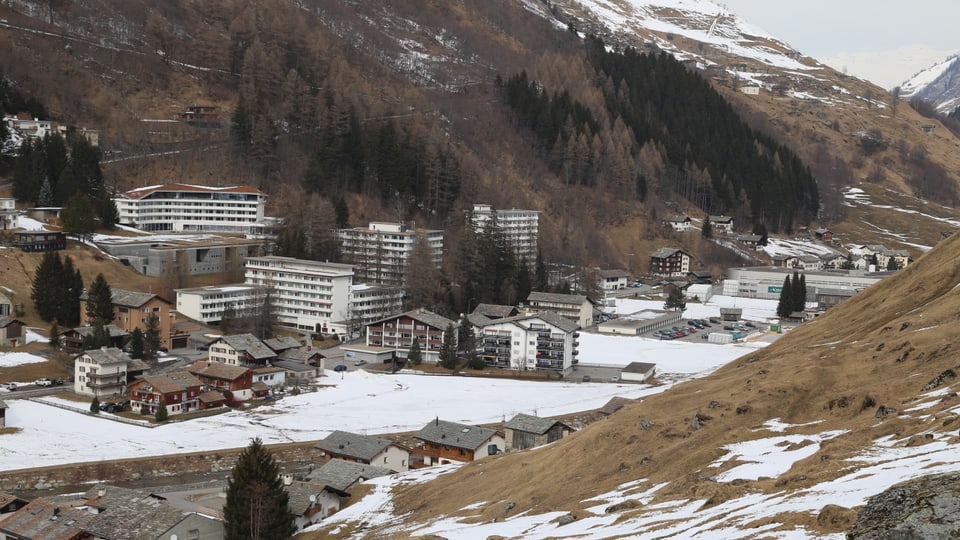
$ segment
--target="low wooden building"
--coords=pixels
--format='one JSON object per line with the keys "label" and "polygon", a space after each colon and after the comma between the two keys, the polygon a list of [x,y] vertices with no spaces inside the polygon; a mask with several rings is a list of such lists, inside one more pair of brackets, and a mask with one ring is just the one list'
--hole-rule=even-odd
{"label": "low wooden building", "polygon": [[444,464],[454,462],[468,462],[499,453],[505,449],[505,439],[501,432],[487,428],[444,421],[436,419],[425,426],[413,437],[423,444],[413,451],[424,457],[424,465]]}
{"label": "low wooden building", "polygon": [[409,450],[389,440],[376,437],[368,436],[338,430],[333,432],[324,439],[318,442],[316,448],[320,450],[322,457],[374,465],[390,469],[396,472],[406,471],[409,467]]}
{"label": "low wooden building", "polygon": [[516,415],[504,425],[505,441],[505,447],[507,451],[537,447],[557,441],[575,430],[561,422],[556,420],[523,414]]}
{"label": "low wooden building", "polygon": [[26,252],[39,252],[66,249],[66,236],[63,232],[47,231],[18,231],[16,235],[13,245]]}
{"label": "low wooden building", "polygon": [[15,347],[25,343],[25,336],[24,332],[25,324],[21,321],[17,319],[5,316],[0,316],[0,346]]}

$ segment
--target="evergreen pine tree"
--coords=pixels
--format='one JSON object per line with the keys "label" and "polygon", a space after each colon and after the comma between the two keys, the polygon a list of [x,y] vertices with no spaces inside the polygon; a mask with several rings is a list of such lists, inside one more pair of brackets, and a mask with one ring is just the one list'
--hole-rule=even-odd
{"label": "evergreen pine tree", "polygon": [[85,310],[86,316],[91,325],[98,320],[105,324],[111,324],[114,318],[114,308],[111,288],[101,272],[92,282],[87,293],[87,300]]}
{"label": "evergreen pine tree", "polygon": [[54,206],[54,195],[53,190],[48,179],[46,177],[41,185],[38,197],[38,206],[43,207],[50,207]]}
{"label": "evergreen pine tree", "polygon": [[224,335],[229,335],[233,334],[237,327],[238,320],[238,315],[232,303],[228,303],[223,310],[219,324],[219,330]]}
{"label": "evergreen pine tree", "polygon": [[240,454],[228,481],[223,511],[225,540],[280,540],[292,537],[295,531],[294,518],[288,507],[289,496],[284,489],[279,467],[272,455],[259,438],[255,438]]}
{"label": "evergreen pine tree", "polygon": [[439,355],[439,362],[441,366],[447,369],[455,369],[457,366],[457,358],[455,341],[456,337],[455,329],[452,323],[447,326],[444,334],[441,349]]}
{"label": "evergreen pine tree", "polygon": [[159,350],[161,343],[159,320],[156,316],[151,314],[147,319],[146,324],[146,329],[144,333],[144,357],[151,359],[155,358]]}
{"label": "evergreen pine tree", "polygon": [[703,238],[711,238],[713,234],[713,227],[710,220],[709,216],[706,216],[703,223],[701,233]]}
{"label": "evergreen pine tree", "polygon": [[422,356],[421,345],[420,347],[419,339],[415,338],[408,352],[407,359],[408,363],[412,365],[420,365],[423,359]]}
{"label": "evergreen pine tree", "polygon": [[101,229],[113,230],[119,221],[119,213],[115,203],[106,191],[102,190],[97,197],[96,202],[96,215],[99,220]]}
{"label": "evergreen pine tree", "polygon": [[108,330],[106,329],[102,319],[95,319],[92,327],[92,331],[83,339],[83,349],[86,350],[98,349],[110,345],[110,338]]}
{"label": "evergreen pine tree", "polygon": [[168,411],[165,403],[161,400],[156,410],[155,415],[155,421],[158,423],[162,423],[167,421],[168,417]]}
{"label": "evergreen pine tree", "polygon": [[793,310],[793,297],[790,274],[788,274],[785,278],[780,294],[776,310],[777,315],[782,318],[788,317]]}
{"label": "evergreen pine tree", "polygon": [[517,270],[516,285],[516,297],[518,301],[526,301],[532,289],[532,280],[529,267],[526,260],[521,260]]}
{"label": "evergreen pine tree", "polygon": [[63,263],[58,253],[53,251],[49,251],[44,253],[35,273],[31,293],[31,298],[40,317],[45,321],[52,321],[61,311]]}
{"label": "evergreen pine tree", "polygon": [[129,344],[130,352],[130,356],[135,359],[142,359],[144,354],[144,348],[145,344],[144,339],[144,335],[140,328],[135,328],[131,334],[131,338]]}
{"label": "evergreen pine tree", "polygon": [[333,202],[336,218],[336,224],[337,228],[342,229],[347,228],[349,223],[349,209],[344,197],[341,195],[335,198]]}
{"label": "evergreen pine tree", "polygon": [[669,310],[684,311],[686,307],[686,303],[684,299],[683,293],[678,287],[673,287],[668,294],[668,296],[664,304],[664,309]]}
{"label": "evergreen pine tree", "polygon": [[[543,292],[549,292],[549,286],[547,270],[541,251],[538,249],[535,263],[534,278],[532,286],[534,291]],[[525,302],[526,297],[522,298]]]}
{"label": "evergreen pine tree", "polygon": [[88,196],[78,191],[65,203],[61,212],[61,216],[65,231],[75,235],[79,240],[84,241],[96,230],[97,224],[97,217],[95,209],[95,201]]}
{"label": "evergreen pine tree", "polygon": [[89,408],[90,412],[94,414],[98,414],[100,411],[100,403],[99,398],[95,396],[92,400]]}
{"label": "evergreen pine tree", "polygon": [[899,267],[895,258],[891,256],[892,257],[888,257],[886,268],[887,271],[895,271],[899,269]]}
{"label": "evergreen pine tree", "polygon": [[792,278],[791,286],[792,302],[792,311],[802,311],[805,309],[806,301],[806,292],[804,289],[804,284],[798,271],[794,271]]}
{"label": "evergreen pine tree", "polygon": [[69,256],[64,257],[63,264],[62,284],[63,294],[58,312],[57,318],[60,323],[69,327],[73,327],[79,324],[80,320],[80,298],[83,292],[83,281],[79,269],[75,268],[72,258]]}

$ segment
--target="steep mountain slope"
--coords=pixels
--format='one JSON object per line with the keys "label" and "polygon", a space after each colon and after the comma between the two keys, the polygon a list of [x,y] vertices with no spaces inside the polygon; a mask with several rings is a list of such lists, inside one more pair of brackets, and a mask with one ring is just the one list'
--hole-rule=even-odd
{"label": "steep mountain slope", "polygon": [[937,111],[948,116],[960,105],[960,64],[957,56],[951,56],[943,61],[921,71],[901,85],[901,96],[906,99],[918,98],[934,105]]}
{"label": "steep mountain slope", "polygon": [[430,533],[435,538],[513,537],[534,538],[654,538],[795,538],[815,536],[841,537],[865,499],[904,479],[955,469],[960,462],[956,449],[957,369],[956,311],[960,301],[960,236],[954,235],[909,267],[787,335],[764,350],[735,361],[705,379],[691,381],[627,407],[608,418],[548,447],[482,460],[425,482],[409,481],[392,486],[379,484],[370,497],[392,496],[377,511],[384,513],[360,523],[337,520],[308,537],[402,538]]}
{"label": "steep mountain slope", "polygon": [[[184,2],[156,6],[140,1],[93,0],[85,3],[41,3],[19,0],[0,5],[0,62],[8,76],[39,96],[58,119],[102,129],[108,181],[121,189],[149,181],[173,179],[207,183],[253,183],[271,192],[280,212],[289,209],[280,199],[303,201],[295,192],[320,152],[324,125],[342,126],[348,111],[356,111],[359,126],[372,129],[392,122],[403,136],[424,142],[425,152],[454,158],[460,174],[459,195],[450,208],[434,211],[448,203],[383,196],[384,188],[371,181],[349,189],[347,181],[323,186],[322,193],[347,192],[353,224],[396,216],[440,226],[475,201],[542,209],[544,252],[551,259],[613,266],[629,264],[629,253],[646,253],[665,241],[657,218],[667,213],[705,211],[671,187],[672,178],[654,177],[646,202],[563,183],[532,136],[500,102],[493,78],[525,70],[549,91],[565,91],[595,112],[603,109],[599,83],[584,57],[583,42],[567,29],[600,34],[608,44],[669,51],[703,74],[754,126],[784,141],[810,165],[820,185],[821,222],[831,226],[846,220],[841,188],[863,181],[950,205],[955,204],[960,157],[953,150],[956,140],[946,129],[927,134],[920,127],[930,123],[906,107],[894,108],[881,89],[817,64],[714,4],[703,1],[599,1],[473,0],[458,3],[318,0],[294,2]],[[220,105],[226,119],[244,105],[252,112],[244,144],[226,129],[199,130],[167,121],[192,103]],[[625,146],[613,119],[601,119],[603,134]],[[609,143],[598,137],[591,159],[603,164]],[[587,209],[572,216],[568,210],[574,203]],[[758,88],[758,95],[741,93],[743,86]],[[638,162],[657,163],[646,156]]]}

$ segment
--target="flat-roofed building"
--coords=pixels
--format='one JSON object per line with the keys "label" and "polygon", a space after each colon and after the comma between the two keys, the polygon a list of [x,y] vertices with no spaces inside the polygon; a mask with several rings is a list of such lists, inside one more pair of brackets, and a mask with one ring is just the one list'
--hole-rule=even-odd
{"label": "flat-roofed building", "polygon": [[305,260],[286,257],[268,256],[247,259],[245,282],[250,285],[272,288],[272,299],[278,323],[282,326],[315,332],[321,330],[324,324],[349,318],[351,290],[355,270],[352,265]]}
{"label": "flat-roofed building", "polygon": [[230,284],[228,285],[217,285],[176,290],[177,295],[176,310],[180,314],[205,324],[218,323],[222,320],[224,312],[232,310],[235,316],[241,316],[246,313],[262,306],[266,295],[267,288],[263,286],[243,284]]}
{"label": "flat-roofed building", "polygon": [[537,255],[539,235],[539,211],[533,210],[509,209],[496,209],[488,204],[475,204],[471,214],[473,227],[476,232],[482,232],[488,223],[495,223],[497,228],[505,239],[509,242],[518,260],[524,260],[531,266],[534,262]]}
{"label": "flat-roofed building", "polygon": [[259,190],[248,186],[213,187],[176,183],[137,188],[126,192],[113,199],[116,204],[119,215],[119,223],[152,232],[221,232],[257,235],[264,234],[264,215],[267,195]]}
{"label": "flat-roofed building", "polygon": [[367,228],[340,229],[335,232],[341,243],[341,253],[344,259],[355,266],[356,277],[358,281],[396,285],[403,285],[406,269],[418,238],[425,237],[430,249],[431,260],[435,266],[440,267],[443,253],[443,230],[410,229],[403,223],[370,222]]}

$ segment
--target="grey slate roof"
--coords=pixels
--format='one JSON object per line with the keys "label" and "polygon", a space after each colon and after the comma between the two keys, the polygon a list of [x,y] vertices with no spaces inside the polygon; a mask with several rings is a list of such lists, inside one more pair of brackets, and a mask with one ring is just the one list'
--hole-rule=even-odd
{"label": "grey slate roof", "polygon": [[84,529],[101,538],[132,540],[152,540],[160,538],[167,531],[187,517],[187,513],[168,504],[161,498],[152,495],[147,492],[110,486],[97,486],[86,493],[91,505],[105,509],[90,521]]}
{"label": "grey slate roof", "polygon": [[302,345],[300,342],[293,338],[288,336],[284,336],[277,338],[272,338],[263,340],[263,343],[272,350],[279,353],[284,350],[301,347]]}
{"label": "grey slate roof", "polygon": [[651,258],[660,259],[664,259],[669,258],[678,252],[681,252],[681,250],[674,248],[663,247],[658,249],[651,254]]}
{"label": "grey slate roof", "polygon": [[99,365],[117,364],[121,363],[128,364],[132,361],[131,357],[120,349],[115,347],[103,347],[99,349],[93,349],[86,351],[77,357],[87,355]]}
{"label": "grey slate roof", "polygon": [[341,496],[350,496],[347,492],[328,486],[321,482],[313,481],[294,481],[290,484],[283,487],[288,495],[288,505],[291,511],[294,515],[301,516],[305,514],[314,503],[311,499],[311,497],[318,494],[326,489],[331,490]]}
{"label": "grey slate roof", "polygon": [[539,302],[560,303],[576,305],[582,305],[584,301],[594,302],[586,296],[580,295],[574,295],[533,291],[528,295],[527,302]]}
{"label": "grey slate roof", "polygon": [[492,304],[480,303],[475,308],[472,313],[485,316],[491,318],[498,318],[509,317],[514,313],[516,308],[512,306]]}
{"label": "grey slate roof", "polygon": [[505,424],[503,428],[541,435],[547,432],[555,425],[559,423],[565,425],[556,420],[523,414],[519,413]]}
{"label": "grey slate roof", "polygon": [[637,362],[633,362],[622,368],[622,372],[645,374],[656,368],[656,364],[651,363]]}
{"label": "grey slate roof", "polygon": [[[110,338],[123,337],[130,336],[130,332],[113,324],[109,324],[104,326],[108,333]],[[87,325],[89,326],[79,326],[63,332],[64,334],[72,331],[83,337],[87,337],[93,333],[95,327]]]}
{"label": "grey slate roof", "polygon": [[97,514],[92,513],[85,509],[75,508],[83,502],[77,499],[69,500],[61,498],[49,498],[43,497],[34,500],[17,511],[6,516],[0,523],[0,531],[12,533],[20,537],[35,540],[59,540],[81,535],[87,524],[96,518]]}
{"label": "grey slate roof", "polygon": [[629,277],[629,273],[625,270],[621,269],[609,269],[607,270],[599,270],[598,275],[602,278],[612,278]]}
{"label": "grey slate roof", "polygon": [[244,351],[255,359],[268,359],[276,357],[276,353],[268,347],[260,340],[250,333],[240,334],[220,337],[220,339],[238,351]]}
{"label": "grey slate roof", "polygon": [[316,448],[328,452],[363,460],[369,462],[378,454],[392,444],[389,440],[337,430],[333,432],[324,439],[318,442]]}
{"label": "grey slate roof", "polygon": [[526,325],[518,324],[535,319],[539,319],[555,326],[565,332],[574,332],[581,327],[576,323],[551,311],[544,311],[535,313],[528,313],[500,319],[491,319],[483,325],[477,324],[478,327],[483,327],[501,323],[515,323],[526,329]]}
{"label": "grey slate roof", "polygon": [[496,434],[496,431],[487,428],[440,420],[430,422],[417,433],[414,438],[427,442],[474,451],[480,447]]}
{"label": "grey slate roof", "polygon": [[[137,308],[145,304],[155,297],[169,304],[170,302],[155,294],[136,291],[131,291],[113,288],[111,289],[112,297],[112,301],[114,305]],[[88,291],[85,290],[81,295],[81,300],[88,300]]]}
{"label": "grey slate roof", "polygon": [[468,322],[474,326],[479,327],[483,327],[494,322],[495,319],[492,319],[484,315],[474,312],[466,316]]}
{"label": "grey slate roof", "polygon": [[272,362],[273,366],[282,368],[286,371],[301,373],[311,372],[312,373],[319,369],[315,366],[298,361],[292,360],[276,360]]}
{"label": "grey slate roof", "polygon": [[313,350],[308,350],[304,347],[300,347],[298,348],[293,348],[284,350],[277,355],[277,360],[282,360],[302,363],[303,364],[307,364],[309,360],[310,360],[316,356],[322,356],[319,351]]}
{"label": "grey slate roof", "polygon": [[391,470],[373,465],[361,464],[338,459],[332,459],[320,468],[313,471],[307,476],[308,480],[319,483],[334,489],[345,492],[354,484],[369,479],[392,474]]}

